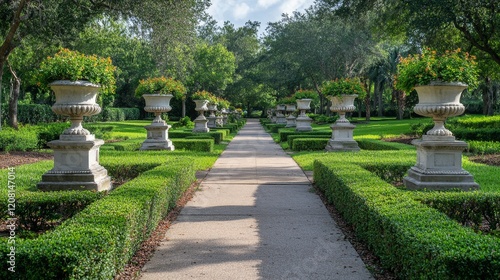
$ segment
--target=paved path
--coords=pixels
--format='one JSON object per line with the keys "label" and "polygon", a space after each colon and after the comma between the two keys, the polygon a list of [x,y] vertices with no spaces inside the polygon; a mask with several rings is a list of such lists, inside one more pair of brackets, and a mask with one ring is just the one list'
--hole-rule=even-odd
{"label": "paved path", "polygon": [[340,231],[317,195],[312,192],[310,182],[299,167],[263,129],[257,120],[249,120],[246,125],[231,142],[202,182],[201,189],[180,213],[177,220],[167,232],[164,240],[151,259],[142,270],[142,279],[264,279],[325,279],[354,280],[373,279],[356,252]]}

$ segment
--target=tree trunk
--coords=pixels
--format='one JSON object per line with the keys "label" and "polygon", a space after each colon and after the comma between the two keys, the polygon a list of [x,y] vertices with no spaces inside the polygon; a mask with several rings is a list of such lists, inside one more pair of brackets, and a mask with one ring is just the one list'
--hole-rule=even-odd
{"label": "tree trunk", "polygon": [[16,73],[9,63],[9,69],[12,75],[11,84],[11,92],[9,100],[9,125],[13,128],[17,130],[18,129],[17,112],[17,105],[20,93],[20,86],[21,82],[20,78],[16,75]]}
{"label": "tree trunk", "polygon": [[369,82],[366,91],[367,93],[364,100],[365,106],[366,115],[365,116],[366,121],[370,121],[371,115],[370,97],[371,95],[371,82]]}
{"label": "tree trunk", "polygon": [[402,120],[404,115],[405,101],[405,96],[403,91],[392,89],[395,91],[394,93],[396,97],[397,104],[398,110],[397,118],[398,120]]}
{"label": "tree trunk", "polygon": [[482,93],[483,103],[483,114],[487,116],[489,116],[493,115],[493,91],[492,86],[491,79],[487,77],[485,80],[485,89]]}
{"label": "tree trunk", "polygon": [[383,115],[383,88],[381,83],[377,83],[376,85],[378,88],[378,96],[379,94],[378,101],[378,117],[382,117]]}
{"label": "tree trunk", "polygon": [[183,98],[182,101],[182,117],[183,119],[186,115],[186,98]]}

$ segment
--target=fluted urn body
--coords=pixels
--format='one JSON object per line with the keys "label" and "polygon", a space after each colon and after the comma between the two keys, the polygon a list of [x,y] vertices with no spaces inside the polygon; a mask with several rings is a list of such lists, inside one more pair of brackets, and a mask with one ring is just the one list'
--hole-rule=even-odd
{"label": "fluted urn body", "polygon": [[423,116],[432,117],[435,125],[431,130],[427,132],[427,135],[438,136],[453,136],[452,132],[444,127],[444,123],[448,117],[458,116],[464,113],[465,107],[460,102],[460,98],[463,90],[467,88],[466,84],[458,83],[433,82],[428,85],[416,86],[415,88],[418,94],[419,102],[414,108],[414,112]]}
{"label": "fluted urn body", "polygon": [[155,113],[155,118],[152,123],[165,123],[163,119],[161,118],[161,114],[171,111],[170,101],[174,95],[168,94],[167,95],[161,94],[144,94],[143,97],[145,101],[145,105],[144,109],[146,112]]}
{"label": "fluted urn body", "polygon": [[330,108],[331,112],[336,112],[339,114],[339,118],[336,123],[349,123],[349,121],[345,118],[345,114],[348,112],[352,112],[357,108],[354,106],[354,102],[355,98],[359,95],[353,94],[346,95],[348,94],[344,95],[338,96],[329,96],[329,98],[332,104]]}
{"label": "fluted urn body", "polygon": [[57,115],[69,116],[71,123],[71,127],[67,129],[63,132],[63,135],[90,135],[90,132],[82,127],[83,117],[95,115],[101,112],[101,107],[96,102],[97,95],[101,86],[85,81],[79,81],[60,80],[50,83],[49,85],[55,94],[56,102],[53,104],[52,109]]}

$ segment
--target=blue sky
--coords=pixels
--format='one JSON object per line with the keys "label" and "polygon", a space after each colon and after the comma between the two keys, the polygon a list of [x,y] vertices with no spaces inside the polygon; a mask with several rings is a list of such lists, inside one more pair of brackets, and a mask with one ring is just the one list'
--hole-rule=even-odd
{"label": "blue sky", "polygon": [[224,21],[229,21],[237,27],[243,26],[248,20],[261,22],[260,34],[264,32],[268,22],[275,22],[280,20],[283,13],[292,14],[293,11],[297,11],[302,12],[314,4],[314,0],[239,0],[211,0],[212,4],[208,11],[221,27]]}

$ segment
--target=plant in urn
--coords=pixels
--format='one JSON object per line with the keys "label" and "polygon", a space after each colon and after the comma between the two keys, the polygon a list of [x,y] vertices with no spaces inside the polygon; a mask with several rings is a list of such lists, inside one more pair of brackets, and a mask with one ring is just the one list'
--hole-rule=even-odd
{"label": "plant in urn", "polygon": [[457,189],[468,190],[480,188],[474,181],[473,176],[462,168],[462,152],[468,147],[465,142],[456,140],[451,131],[445,128],[445,122],[448,117],[464,114],[465,108],[460,102],[461,93],[469,86],[474,87],[477,83],[477,70],[474,57],[458,49],[454,51],[447,51],[439,56],[436,51],[425,49],[422,54],[417,54],[402,58],[398,67],[398,75],[396,81],[396,88],[408,92],[414,89],[417,91],[419,102],[414,108],[415,113],[432,118],[434,122],[434,127],[426,133],[423,137],[412,142],[417,148],[417,164],[408,171],[408,176],[403,179],[405,186],[410,189]]}
{"label": "plant in urn", "polygon": [[82,126],[83,117],[97,114],[101,112],[101,108],[96,102],[98,94],[109,95],[114,93],[115,85],[114,68],[110,59],[100,58],[94,55],[90,56],[66,49],[61,49],[59,52],[43,61],[37,74],[38,85],[45,89],[49,88],[54,92],[56,101],[51,109],[57,114],[69,117],[72,125],[61,134],[59,140],[49,141],[48,146],[54,150],[54,168],[49,171],[42,176],[42,181],[36,186],[43,191],[62,190],[90,190],[103,191],[110,190],[112,186],[110,178],[107,174],[106,169],[99,165],[99,147],[104,144],[104,140],[98,139]]}

